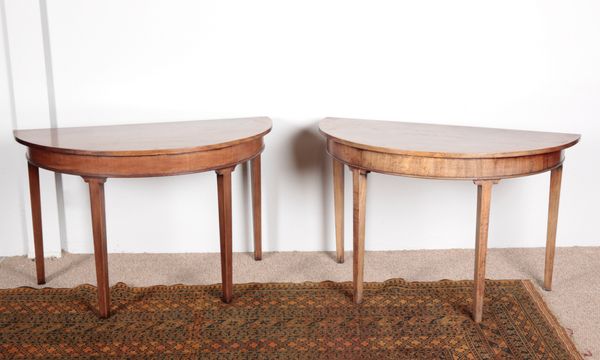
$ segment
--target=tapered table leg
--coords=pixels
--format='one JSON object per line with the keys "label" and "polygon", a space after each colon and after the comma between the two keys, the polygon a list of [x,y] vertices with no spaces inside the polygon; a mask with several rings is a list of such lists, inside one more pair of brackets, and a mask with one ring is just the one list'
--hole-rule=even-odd
{"label": "tapered table leg", "polygon": [[107,318],[110,314],[110,296],[108,272],[108,260],[107,251],[106,228],[105,205],[104,185],[106,178],[85,177],[84,179],[89,185],[92,221],[94,248],[97,282],[99,314],[101,318]]}
{"label": "tapered table leg", "polygon": [[344,164],[333,157],[333,179],[334,197],[335,219],[336,250],[336,258],[338,263],[344,263]]}
{"label": "tapered table leg", "polygon": [[473,299],[473,320],[478,323],[482,320],[484,294],[485,280],[485,270],[486,262],[489,221],[492,187],[496,181],[488,180],[484,181],[475,181],[478,188],[477,209],[476,241],[475,256],[474,284]]}
{"label": "tapered table leg", "polygon": [[45,284],[45,268],[44,259],[43,238],[40,191],[39,174],[39,168],[31,163],[28,163],[28,169],[29,183],[31,207],[33,228],[34,244],[35,258],[37,281],[39,285]]}
{"label": "tapered table leg", "polygon": [[262,232],[261,209],[261,156],[260,154],[251,160],[251,175],[252,197],[252,205],[254,240],[254,256],[255,260],[262,260]]}
{"label": "tapered table leg", "polygon": [[545,265],[544,289],[550,291],[552,287],[553,272],[555,252],[559,206],[562,175],[563,166],[561,165],[551,171],[548,218],[547,237]]}
{"label": "tapered table leg", "polygon": [[219,214],[220,243],[222,282],[222,298],[225,303],[231,302],[232,296],[232,215],[231,174],[233,168],[221,169],[216,171],[217,175],[218,192]]}
{"label": "tapered table leg", "polygon": [[353,177],[353,274],[354,296],[354,302],[358,304],[362,302],[363,294],[364,255],[365,241],[366,198],[367,172],[359,169],[352,169]]}

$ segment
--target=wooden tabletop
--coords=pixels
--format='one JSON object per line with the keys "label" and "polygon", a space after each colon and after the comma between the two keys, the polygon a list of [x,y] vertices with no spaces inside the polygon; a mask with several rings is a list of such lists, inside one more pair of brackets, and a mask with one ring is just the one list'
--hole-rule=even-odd
{"label": "wooden tabletop", "polygon": [[15,141],[30,147],[39,148],[57,152],[82,155],[128,156],[175,154],[211,150],[230,146],[264,136],[271,130],[272,122],[268,117],[248,118],[157,123],[61,128],[25,130],[14,130]]}
{"label": "wooden tabletop", "polygon": [[575,145],[580,140],[580,135],[574,134],[528,131],[474,127],[383,121],[337,118],[326,118],[320,122],[319,127],[322,133],[337,142],[350,146],[362,149],[386,153],[416,156],[444,158],[500,158],[543,154],[558,151]]}

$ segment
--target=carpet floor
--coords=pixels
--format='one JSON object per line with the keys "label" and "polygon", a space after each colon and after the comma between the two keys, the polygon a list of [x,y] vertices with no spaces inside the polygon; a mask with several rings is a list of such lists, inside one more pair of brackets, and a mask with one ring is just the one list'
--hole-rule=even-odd
{"label": "carpet floor", "polygon": [[486,303],[482,322],[476,325],[470,318],[472,281],[407,282],[397,278],[380,283],[365,283],[365,299],[361,305],[353,304],[351,283],[260,283],[235,285],[233,302],[225,304],[220,300],[221,290],[219,285],[179,285],[132,288],[120,283],[111,289],[112,300],[111,315],[108,319],[99,319],[94,311],[97,305],[95,287],[88,285],[65,289],[45,289],[23,288],[0,290],[0,357],[23,358],[102,358],[147,359],[182,358],[189,359],[384,359],[426,360],[477,359],[582,359],[566,332],[549,311],[529,280],[490,280],[486,282]]}
{"label": "carpet floor", "polygon": [[[544,249],[491,249],[488,258],[487,277],[491,279],[531,279],[551,310],[573,338],[579,351],[585,359],[597,357],[600,353],[600,279],[597,275],[600,271],[600,248],[558,248],[556,257],[554,289],[551,293],[538,289],[543,273]],[[211,284],[220,282],[219,254],[109,254],[109,262],[111,285],[121,281],[131,286],[147,286],[159,284]],[[445,279],[472,279],[473,250],[428,250],[417,251],[367,252],[365,260],[365,281],[382,281],[393,278],[403,278],[410,281],[425,281]],[[237,253],[234,257],[234,283],[266,282],[347,281],[351,279],[351,253],[347,253],[347,261],[343,264],[334,263],[331,253],[265,253],[262,262],[254,262],[249,254]],[[66,254],[62,258],[46,260],[48,287],[73,287],[82,284],[95,282],[93,257],[89,255]],[[12,288],[20,286],[35,286],[35,271],[33,262],[23,257],[13,257],[0,260],[0,288]]]}

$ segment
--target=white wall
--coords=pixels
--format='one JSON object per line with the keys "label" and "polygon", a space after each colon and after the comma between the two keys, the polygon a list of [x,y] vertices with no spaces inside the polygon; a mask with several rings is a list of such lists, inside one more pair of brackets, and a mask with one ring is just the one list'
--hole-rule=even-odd
{"label": "white wall", "polygon": [[[317,121],[325,115],[583,133],[583,142],[568,151],[563,182],[558,245],[600,245],[600,236],[595,230],[600,200],[598,158],[600,151],[600,3],[596,1],[415,1],[229,0],[199,1],[118,0],[88,1],[3,0],[6,15],[2,77],[0,136],[2,172],[0,187],[0,255],[26,254],[30,238],[25,161],[22,148],[11,140],[11,128],[74,126],[269,115],[274,119],[274,131],[268,135],[263,160],[264,250],[269,251],[334,249],[330,159],[325,155],[323,138],[317,133]],[[216,182],[213,172],[179,177],[144,179],[110,179],[106,185],[109,252],[183,252],[218,251]],[[474,245],[476,187],[471,183],[369,175],[366,249],[467,248]],[[545,175],[503,181],[493,191],[490,247],[544,246],[549,176]],[[61,242],[61,193],[55,191],[57,178],[43,170],[45,236],[51,251],[92,252],[88,191],[81,178],[63,175],[64,223]],[[251,250],[251,221],[249,209],[248,168],[240,167],[234,173],[234,251]],[[351,249],[351,181],[347,175],[346,247]]]}

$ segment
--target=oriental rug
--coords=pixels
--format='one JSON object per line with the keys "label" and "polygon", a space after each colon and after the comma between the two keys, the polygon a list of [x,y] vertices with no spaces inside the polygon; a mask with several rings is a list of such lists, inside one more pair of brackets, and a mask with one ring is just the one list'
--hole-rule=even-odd
{"label": "oriental rug", "polygon": [[475,324],[471,319],[472,281],[407,282],[399,278],[380,283],[366,283],[363,303],[356,306],[351,300],[351,283],[255,284],[234,285],[234,299],[230,305],[220,301],[220,285],[181,285],[132,288],[120,283],[111,288],[111,318],[99,319],[96,314],[96,294],[94,285],[82,285],[72,289],[43,289],[23,288],[0,290],[0,358],[50,358],[201,359],[491,359],[581,359],[572,342],[545,304],[530,281],[520,280],[487,281],[483,323]]}

